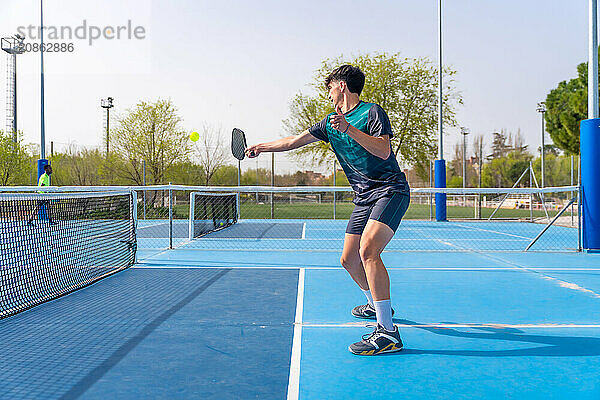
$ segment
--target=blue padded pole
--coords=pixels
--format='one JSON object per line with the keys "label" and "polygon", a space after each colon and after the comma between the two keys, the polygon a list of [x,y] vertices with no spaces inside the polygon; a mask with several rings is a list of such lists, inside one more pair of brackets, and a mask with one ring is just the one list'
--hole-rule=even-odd
{"label": "blue padded pole", "polygon": [[581,178],[581,184],[582,222],[583,248],[587,250],[600,251],[600,174],[597,172],[600,171],[600,119],[595,118],[581,121],[580,138]]}
{"label": "blue padded pole", "polygon": [[[446,171],[445,160],[441,159],[442,160],[435,160],[434,169],[435,167],[435,188],[446,188]],[[446,196],[448,196],[444,193],[435,193],[436,215],[436,221],[447,221]]]}
{"label": "blue padded pole", "polygon": [[[49,161],[46,159],[38,159],[37,163],[38,175],[38,180],[39,182],[39,177],[45,172],[44,170],[45,166],[49,164]],[[46,207],[46,205],[43,206],[38,209],[38,216],[40,220],[47,220],[48,218],[48,213]],[[37,185],[37,181],[35,184]]]}
{"label": "blue padded pole", "polygon": [[[47,159],[38,159],[37,162],[38,179],[39,181],[39,177],[44,173],[44,169],[46,165],[50,164],[49,163]],[[36,184],[37,186],[37,181]]]}

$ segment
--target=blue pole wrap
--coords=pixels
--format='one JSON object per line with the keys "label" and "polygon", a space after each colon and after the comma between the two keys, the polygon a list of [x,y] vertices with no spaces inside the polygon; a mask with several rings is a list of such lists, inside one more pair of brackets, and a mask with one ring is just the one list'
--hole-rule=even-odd
{"label": "blue pole wrap", "polygon": [[580,131],[581,182],[582,188],[581,198],[582,204],[582,224],[583,248],[591,250],[600,250],[600,144],[600,119],[581,120]]}
{"label": "blue pole wrap", "polygon": [[[44,170],[45,166],[49,164],[49,161],[46,159],[39,159],[37,162],[38,180],[39,182],[39,178],[44,172]],[[37,181],[36,184],[37,186]]]}
{"label": "blue pole wrap", "polygon": [[[446,171],[445,160],[435,160],[434,164],[435,174],[435,188],[446,188]],[[447,217],[446,200],[447,195],[444,193],[435,193],[436,215],[436,221],[447,221]]]}

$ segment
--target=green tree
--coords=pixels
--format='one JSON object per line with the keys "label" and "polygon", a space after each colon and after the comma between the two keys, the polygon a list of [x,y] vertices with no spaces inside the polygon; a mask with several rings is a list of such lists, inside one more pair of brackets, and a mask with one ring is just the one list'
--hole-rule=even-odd
{"label": "green tree", "polygon": [[[266,185],[271,186],[271,173],[270,169],[262,168],[254,169],[248,169],[242,172],[241,180],[241,184],[251,186],[259,185],[263,186]],[[237,183],[237,177],[236,179],[236,185]]]}
{"label": "green tree", "polygon": [[17,133],[17,142],[13,142],[13,134],[6,134],[0,130],[0,186],[17,185],[26,185],[30,184],[30,178],[31,166],[33,162],[33,158],[28,153],[22,143],[22,133]]}
{"label": "green tree", "polygon": [[[111,134],[114,152],[125,163],[124,168],[113,169],[114,173],[133,183],[141,185],[143,180],[142,160],[146,161],[146,184],[163,184],[174,165],[178,162],[185,162],[190,154],[191,147],[187,132],[180,127],[181,119],[177,112],[176,108],[170,100],[158,100],[153,103],[141,101],[134,108],[127,111],[126,115],[118,119],[118,126]],[[119,162],[113,160],[113,164]]]}
{"label": "green tree", "polygon": [[490,159],[506,157],[509,152],[513,150],[512,145],[511,147],[512,135],[503,129],[499,132],[493,132],[493,140],[491,145],[492,153],[487,157]]}
{"label": "green tree", "polygon": [[206,184],[204,177],[205,175],[202,166],[195,163],[189,160],[184,161],[175,162],[167,175],[167,181],[175,184],[197,186]]}
{"label": "green tree", "polygon": [[105,182],[101,174],[101,168],[104,162],[104,155],[97,149],[88,149],[78,150],[72,146],[63,153],[56,153],[50,158],[53,168],[52,180],[54,185],[63,186],[67,185],[84,186],[98,185],[102,183],[116,184],[118,183],[113,181]]}
{"label": "green tree", "polygon": [[569,154],[579,154],[579,127],[580,121],[587,118],[587,63],[582,63],[577,66],[578,76],[568,81],[561,81],[556,88],[550,91],[546,98],[546,102],[547,112],[545,113],[546,129],[555,145]]}
{"label": "green tree", "polygon": [[[512,187],[516,182],[520,176],[528,167],[532,156],[526,152],[516,151],[512,151],[504,157],[493,158],[491,161],[483,165],[482,176],[482,187]],[[526,186],[530,183],[527,175],[521,182],[521,186]]]}
{"label": "green tree", "polygon": [[237,166],[229,165],[224,165],[217,169],[217,170],[212,177],[211,185],[222,186],[233,186],[237,185],[237,178],[238,174],[237,170]]}
{"label": "green tree", "polygon": [[[314,79],[311,85],[317,94],[312,96],[299,93],[290,102],[290,116],[283,121],[286,131],[291,134],[298,134],[324,118],[328,114],[334,111],[324,84],[325,78],[335,67],[344,64],[351,64],[360,68],[366,74],[366,81],[361,97],[364,101],[377,103],[388,113],[393,129],[392,149],[397,158],[417,169],[419,175],[427,176],[429,161],[437,152],[437,109],[438,103],[437,90],[438,86],[436,66],[427,58],[403,58],[398,53],[390,55],[385,53],[367,54],[352,58],[342,56],[332,59],[326,59],[315,73]],[[444,122],[447,127],[456,126],[455,111],[457,105],[462,104],[462,97],[455,87],[455,71],[449,68],[444,68]],[[316,142],[296,151],[295,155],[303,159],[307,157],[315,164],[320,165],[332,162],[333,155],[329,143]]]}
{"label": "green tree", "polygon": [[460,176],[454,175],[448,180],[447,187],[452,188],[461,188],[463,183],[463,178]]}
{"label": "green tree", "polygon": [[209,125],[204,125],[200,133],[200,139],[192,145],[194,159],[200,164],[203,179],[202,184],[207,186],[218,169],[226,164],[228,158],[225,143],[222,139],[222,130]]}
{"label": "green tree", "polygon": [[[565,155],[560,156],[552,153],[547,153],[545,156],[545,186],[567,186],[571,184],[571,156]],[[539,184],[541,177],[541,160],[538,156],[533,162],[533,167]],[[574,162],[574,183],[577,184],[577,162]]]}
{"label": "green tree", "polygon": [[[338,169],[336,170],[335,179],[336,183],[335,186],[349,186],[349,182],[343,170],[342,169]],[[333,185],[333,173],[326,178],[324,185],[331,186]]]}

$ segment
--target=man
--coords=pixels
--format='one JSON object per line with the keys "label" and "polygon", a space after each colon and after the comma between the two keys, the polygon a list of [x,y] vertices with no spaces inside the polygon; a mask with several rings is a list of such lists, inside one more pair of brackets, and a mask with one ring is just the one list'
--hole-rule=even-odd
{"label": "man", "polygon": [[330,143],[355,193],[355,207],[347,226],[341,259],[341,263],[364,293],[367,299],[367,304],[355,307],[351,312],[355,317],[377,319],[377,327],[372,334],[363,336],[363,340],[350,345],[349,350],[357,355],[374,355],[402,350],[403,346],[397,327],[393,326],[389,277],[380,255],[392,237],[409,205],[409,187],[404,174],[400,169],[391,148],[390,140],[392,133],[390,121],[384,110],[378,105],[361,101],[359,96],[364,86],[365,76],[359,68],[344,64],[332,72],[326,79],[325,83],[336,111],[309,129],[296,136],[292,136],[266,143],[257,144],[247,148],[247,157],[255,157],[263,152],[274,152],[292,150],[319,140]]}
{"label": "man", "polygon": [[[53,225],[56,224],[52,219],[50,215],[50,200],[41,200],[36,203],[36,206],[31,215],[28,221],[28,225],[32,226],[34,225],[33,221],[39,213],[40,209],[45,210],[46,214],[47,214],[49,223]],[[40,177],[38,181],[38,187],[50,186],[50,177],[52,173],[52,168],[49,164],[44,166],[44,173]]]}

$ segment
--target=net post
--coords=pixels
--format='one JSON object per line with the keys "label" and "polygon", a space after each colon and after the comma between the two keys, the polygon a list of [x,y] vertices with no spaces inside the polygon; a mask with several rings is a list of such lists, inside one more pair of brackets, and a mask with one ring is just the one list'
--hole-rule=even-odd
{"label": "net post", "polygon": [[[133,229],[131,233],[132,238],[131,236],[130,240],[133,242],[137,241],[136,240],[136,235],[138,223],[138,215],[137,217],[138,209],[138,199],[136,190],[132,190],[131,192],[132,200],[132,211]],[[136,250],[134,257],[134,263],[137,263],[137,252]]]}
{"label": "net post", "polygon": [[[447,197],[445,193],[435,193],[436,215],[436,221],[441,222],[447,221],[447,214],[446,199]],[[446,188],[446,174],[445,159],[439,159],[435,161],[435,188]]]}
{"label": "net post", "polygon": [[134,225],[137,229],[138,221],[138,217],[137,213],[138,209],[137,200],[138,199],[136,190],[133,190],[131,191],[132,195],[132,202],[133,200],[132,209],[132,216],[134,223]]}
{"label": "net post", "polygon": [[193,240],[194,232],[194,225],[195,205],[194,197],[196,193],[197,192],[191,192],[190,195],[190,201],[189,222],[189,230],[188,228],[189,233],[188,237],[190,241]]}
{"label": "net post", "polygon": [[169,182],[169,233],[169,249],[173,249],[173,200],[172,193],[171,182]]}
{"label": "net post", "polygon": [[[235,193],[236,203],[236,212],[237,220],[238,222],[241,218],[240,198],[240,193],[238,192]],[[258,192],[257,193],[258,195]]]}
{"label": "net post", "polygon": [[600,207],[598,207],[600,200],[600,174],[597,172],[600,167],[600,118],[593,118],[581,121],[580,130],[581,184],[582,231],[583,249],[587,250],[600,251]]}

